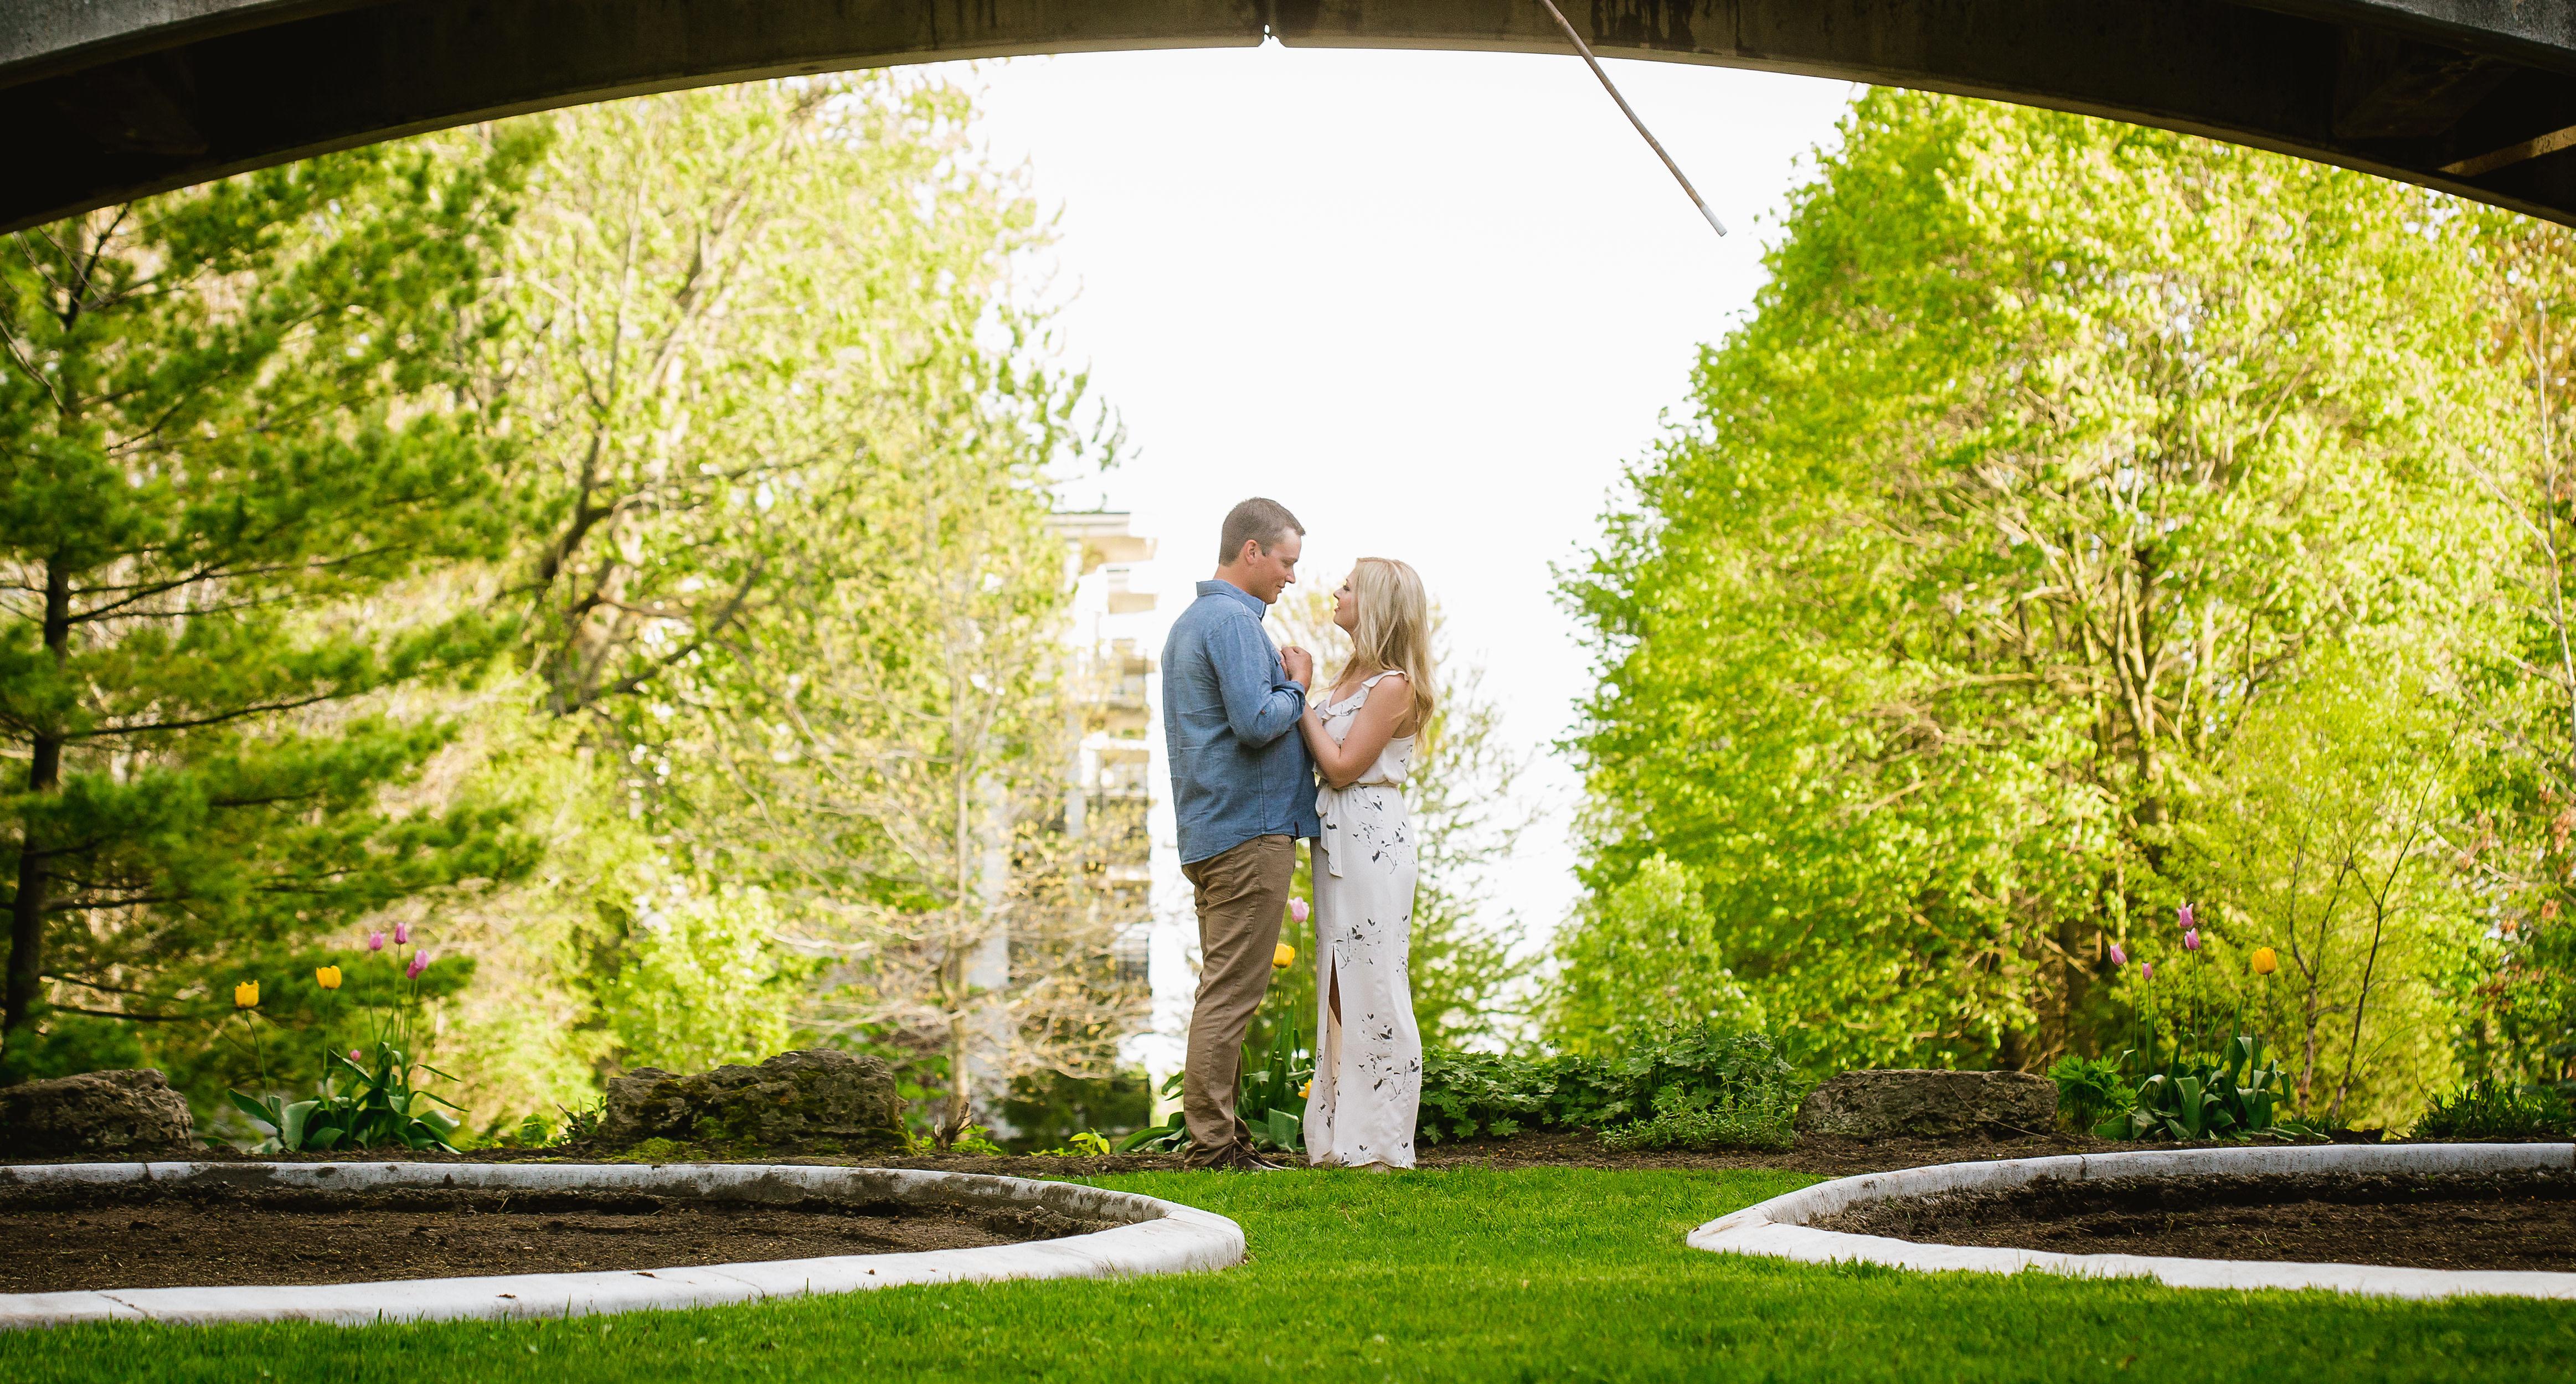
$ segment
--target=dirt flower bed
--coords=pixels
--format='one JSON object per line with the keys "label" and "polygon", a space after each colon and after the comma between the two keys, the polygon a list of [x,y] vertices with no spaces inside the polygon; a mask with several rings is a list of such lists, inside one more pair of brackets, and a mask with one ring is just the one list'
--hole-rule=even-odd
{"label": "dirt flower bed", "polygon": [[204,1188],[0,1188],[0,1294],[155,1287],[325,1283],[667,1267],[978,1247],[1057,1238],[1108,1228],[1041,1208],[970,1210],[811,1200],[789,1205],[735,1203],[623,1193],[569,1195],[395,1189],[367,1194]]}
{"label": "dirt flower bed", "polygon": [[2078,1254],[2126,1254],[2224,1260],[2359,1264],[2439,1269],[2576,1271],[2576,1173],[2552,1170],[2502,1174],[2214,1176],[2066,1181],[2048,1179],[2005,1190],[1948,1193],[1874,1203],[1812,1223],[1814,1228],[1933,1244],[2020,1248]]}

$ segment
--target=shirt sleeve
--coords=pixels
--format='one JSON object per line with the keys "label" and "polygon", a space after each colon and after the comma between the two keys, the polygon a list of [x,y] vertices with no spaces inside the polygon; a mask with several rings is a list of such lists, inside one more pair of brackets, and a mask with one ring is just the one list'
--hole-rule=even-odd
{"label": "shirt sleeve", "polygon": [[1211,634],[1210,649],[1228,725],[1238,740],[1251,747],[1265,746],[1296,725],[1304,710],[1305,688],[1282,675],[1277,655],[1257,623],[1247,619],[1226,619]]}

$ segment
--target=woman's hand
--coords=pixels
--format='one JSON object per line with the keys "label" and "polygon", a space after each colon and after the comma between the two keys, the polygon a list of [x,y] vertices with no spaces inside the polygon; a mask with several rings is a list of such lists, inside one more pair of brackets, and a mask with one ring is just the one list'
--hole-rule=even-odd
{"label": "woman's hand", "polygon": [[1393,673],[1380,680],[1358,712],[1345,739],[1336,745],[1324,728],[1319,706],[1311,705],[1300,722],[1310,750],[1327,785],[1335,789],[1346,788],[1369,772],[1411,711],[1408,681],[1402,673]]}

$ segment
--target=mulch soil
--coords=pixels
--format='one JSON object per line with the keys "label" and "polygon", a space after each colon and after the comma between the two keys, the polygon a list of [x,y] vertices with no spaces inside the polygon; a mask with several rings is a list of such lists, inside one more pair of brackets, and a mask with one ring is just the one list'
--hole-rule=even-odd
{"label": "mulch soil", "polygon": [[1816,1228],[1934,1244],[2020,1248],[2078,1254],[2127,1254],[2225,1260],[2360,1264],[2441,1269],[2576,1271],[2576,1173],[2552,1170],[2505,1174],[2433,1175],[2198,1177],[2070,1182],[2050,1179],[2003,1191],[1952,1193],[1880,1202],[1813,1223]]}
{"label": "mulch soil", "polygon": [[974,1210],[810,1201],[786,1205],[727,1203],[631,1194],[580,1196],[417,1190],[353,1194],[206,1188],[0,1188],[0,1293],[253,1284],[308,1284],[596,1270],[622,1270],[978,1247],[1064,1237],[1107,1227],[1040,1208]]}

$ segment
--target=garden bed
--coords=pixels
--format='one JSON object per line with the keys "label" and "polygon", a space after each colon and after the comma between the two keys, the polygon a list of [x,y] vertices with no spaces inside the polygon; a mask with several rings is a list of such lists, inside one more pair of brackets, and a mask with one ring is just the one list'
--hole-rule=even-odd
{"label": "garden bed", "polygon": [[806,1200],[788,1204],[734,1203],[626,1192],[582,1196],[467,1189],[394,1189],[363,1194],[221,1186],[179,1188],[129,1185],[0,1188],[0,1242],[12,1246],[0,1260],[0,1294],[190,1286],[285,1285],[666,1267],[985,1247],[1091,1233],[1110,1226],[1037,1206],[978,1208]]}
{"label": "garden bed", "polygon": [[[1686,1236],[1690,1247],[1724,1255],[1755,1255],[1815,1264],[1863,1263],[1909,1270],[2016,1274],[2031,1271],[2080,1277],[2151,1278],[2173,1287],[2321,1289],[2406,1298],[2503,1295],[2576,1299],[2576,1272],[2506,1268],[2442,1268],[2271,1258],[2272,1250],[2234,1261],[2165,1251],[2152,1244],[2089,1245],[2090,1252],[1896,1238],[1891,1234],[1825,1228],[1824,1222],[1865,1213],[1874,1205],[1976,1194],[1998,1195],[2041,1183],[2181,1182],[2210,1178],[2310,1178],[2310,1189],[2360,1185],[2372,1178],[2451,1178],[2445,1189],[2542,1174],[2576,1178],[2576,1146],[2561,1142],[2336,1145],[2255,1143],[2234,1147],[2153,1150],[1949,1164],[1853,1175],[1800,1188],[1707,1221]],[[1869,1221],[1873,1229],[1904,1229],[1901,1211],[1893,1222]]]}
{"label": "garden bed", "polygon": [[1814,1229],[1943,1245],[2023,1248],[2075,1254],[2126,1254],[2240,1261],[2355,1264],[2452,1270],[2576,1271],[2576,1173],[2554,1170],[2460,1174],[2197,1176],[2070,1181],[2050,1178],[2008,1188],[1948,1192],[1867,1203],[1808,1223]]}

